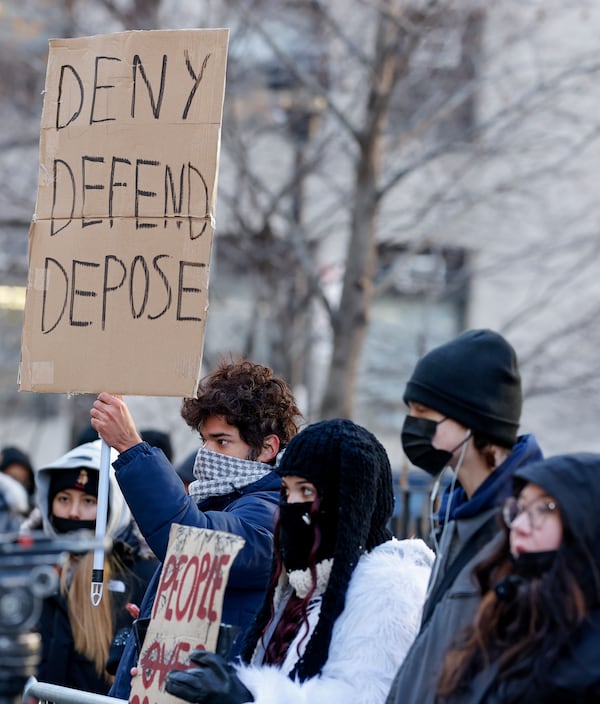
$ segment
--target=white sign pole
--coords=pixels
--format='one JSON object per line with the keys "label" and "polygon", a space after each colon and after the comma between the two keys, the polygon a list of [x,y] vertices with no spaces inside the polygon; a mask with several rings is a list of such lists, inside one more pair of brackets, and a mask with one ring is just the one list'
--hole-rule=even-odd
{"label": "white sign pole", "polygon": [[96,525],[95,535],[97,543],[101,546],[94,550],[94,554],[91,587],[91,599],[92,605],[96,606],[100,604],[103,594],[104,548],[108,510],[109,477],[110,469],[110,446],[102,439],[99,479]]}

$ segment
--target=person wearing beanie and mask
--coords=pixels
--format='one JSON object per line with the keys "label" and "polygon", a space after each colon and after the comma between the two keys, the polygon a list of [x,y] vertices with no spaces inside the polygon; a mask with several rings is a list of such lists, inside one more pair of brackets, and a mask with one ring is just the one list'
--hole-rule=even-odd
{"label": "person wearing beanie and mask", "polygon": [[167,676],[166,691],[196,704],[240,704],[253,701],[262,704],[293,704],[303,702],[343,702],[347,704],[382,704],[394,674],[415,635],[434,553],[420,539],[395,540],[388,529],[393,507],[393,491],[390,465],[385,449],[370,432],[348,420],[336,419],[310,424],[291,441],[276,471],[282,480],[275,558],[270,590],[241,651],[243,664],[230,665],[216,654],[196,651],[191,655],[192,669],[173,671]]}
{"label": "person wearing beanie and mask", "polygon": [[482,551],[490,550],[499,538],[498,512],[500,504],[510,494],[512,477],[518,468],[543,458],[541,451],[532,434],[518,435],[522,403],[521,380],[515,351],[504,337],[488,328],[467,331],[427,353],[419,360],[405,388],[404,400],[409,409],[401,433],[404,452],[412,463],[438,479],[445,467],[451,468],[453,477],[442,498],[435,535],[436,557],[430,580],[419,633],[395,679],[387,700],[388,704],[429,704],[435,700],[435,687],[446,652],[455,633],[469,622],[481,599],[480,591],[472,575],[473,565]]}
{"label": "person wearing beanie and mask", "polygon": [[[61,569],[58,592],[44,600],[38,628],[42,642],[41,658],[36,677],[40,681],[106,695],[112,682],[111,669],[113,674],[120,649],[113,637],[131,626],[135,614],[131,612],[131,605],[139,603],[157,564],[155,559],[142,551],[140,537],[112,472],[109,481],[109,502],[106,534],[113,544],[105,551],[104,580],[107,586],[98,606],[92,605],[90,597],[93,551],[82,555],[70,555]],[[35,476],[38,506],[42,516],[44,532],[51,537],[78,532],[93,538],[96,524],[101,445],[100,440],[78,446],[53,462],[38,469]]]}
{"label": "person wearing beanie and mask", "polygon": [[600,454],[575,453],[555,456],[516,470],[513,481],[513,494],[503,506],[504,529],[501,542],[492,555],[476,566],[475,573],[484,597],[468,628],[460,635],[447,655],[438,687],[438,702],[446,704],[489,704],[531,702],[538,704],[582,704],[600,701],[600,518]]}
{"label": "person wearing beanie and mask", "polygon": [[[250,625],[267,589],[272,562],[274,525],[281,480],[274,471],[288,442],[297,432],[301,416],[290,387],[268,367],[247,360],[223,361],[201,381],[195,397],[183,399],[181,415],[193,431],[199,433],[203,443],[196,455],[193,472],[195,479],[187,489],[162,451],[143,442],[126,404],[118,397],[101,392],[90,411],[92,425],[106,442],[120,453],[114,464],[116,477],[131,510],[150,548],[161,561],[165,559],[171,524],[226,531],[242,537],[246,542],[232,565],[224,595],[222,618],[224,632],[237,634],[230,649],[232,658],[238,653],[242,635]],[[131,688],[131,670],[136,666],[139,654],[136,640],[130,636],[110,691],[111,696],[128,700]],[[158,568],[140,606],[140,619],[149,620],[160,579]]]}

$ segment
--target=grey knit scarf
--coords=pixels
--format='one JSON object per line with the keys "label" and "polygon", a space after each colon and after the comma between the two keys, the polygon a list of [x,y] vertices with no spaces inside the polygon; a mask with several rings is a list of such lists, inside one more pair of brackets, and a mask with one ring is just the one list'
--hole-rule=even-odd
{"label": "grey knit scarf", "polygon": [[275,467],[262,462],[240,459],[221,454],[201,447],[196,456],[193,473],[196,478],[189,486],[189,493],[197,503],[213,496],[220,496],[242,489],[267,475]]}

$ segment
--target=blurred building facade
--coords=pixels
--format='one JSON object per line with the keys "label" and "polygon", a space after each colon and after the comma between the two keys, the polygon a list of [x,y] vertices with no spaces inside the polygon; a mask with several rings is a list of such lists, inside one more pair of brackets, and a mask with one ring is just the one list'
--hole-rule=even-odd
{"label": "blurred building facade", "polygon": [[[553,0],[528,4],[504,0],[497,3],[452,3],[427,27],[427,41],[410,57],[414,65],[391,107],[388,129],[391,139],[417,129],[418,105],[442,112],[459,95],[458,107],[423,129],[419,138],[433,149],[451,140],[469,144],[469,150],[457,150],[404,178],[384,201],[378,223],[379,241],[378,294],[372,310],[357,388],[355,418],[382,438],[398,471],[403,465],[399,435],[404,409],[400,398],[407,376],[421,353],[468,327],[493,327],[513,341],[521,360],[526,394],[523,430],[535,432],[548,453],[572,450],[600,450],[595,418],[600,414],[600,362],[596,359],[600,333],[594,323],[600,299],[593,265],[599,245],[600,201],[595,197],[600,129],[594,122],[600,98],[594,55],[600,8],[584,0],[567,7]],[[345,252],[344,211],[327,200],[323,172],[310,171],[310,161],[334,130],[322,94],[341,85],[331,77],[339,67],[339,48],[299,5],[287,5],[258,31],[240,31],[245,19],[230,5],[207,4],[212,26],[233,26],[210,297],[204,359],[205,371],[222,356],[244,352],[286,374],[294,386],[308,419],[314,419],[331,351],[331,333],[320,305],[300,306],[311,284],[297,269],[282,281],[277,266],[289,256],[291,243],[301,241],[318,263],[317,273],[332,305],[339,299]],[[41,100],[32,105],[9,85],[4,89],[0,109],[4,124],[12,125],[0,155],[2,217],[0,221],[0,441],[24,446],[39,464],[63,452],[86,419],[91,398],[16,393],[24,288],[27,276],[27,234],[34,207],[37,178],[37,141]],[[257,124],[256,146],[250,157],[261,160],[256,172],[270,182],[290,182],[286,214],[273,218],[273,229],[256,226],[251,243],[241,244],[235,198],[240,170],[230,141],[233,117]],[[19,18],[28,31],[13,33],[0,58],[9,66],[8,52],[18,52],[29,71],[24,78],[42,91],[46,40],[65,21],[56,8],[44,25],[37,16]],[[139,426],[168,430],[172,434],[176,460],[183,458],[198,441],[179,418],[179,399],[129,398]],[[307,90],[264,40],[263,33],[280,36],[302,70],[315,81],[315,90]],[[192,4],[181,3],[179,14],[167,12],[178,3],[162,3],[165,26],[184,26],[193,17]],[[325,172],[343,192],[351,177],[341,158]],[[348,19],[348,38],[365,38],[371,30]],[[80,17],[74,27],[80,33],[98,33],[98,21],[86,25]],[[483,123],[494,140],[479,141],[477,129]],[[284,316],[289,336],[271,324]],[[262,134],[265,114],[277,129]],[[120,29],[105,18],[106,32]],[[418,20],[419,3],[415,1],[413,22]]]}

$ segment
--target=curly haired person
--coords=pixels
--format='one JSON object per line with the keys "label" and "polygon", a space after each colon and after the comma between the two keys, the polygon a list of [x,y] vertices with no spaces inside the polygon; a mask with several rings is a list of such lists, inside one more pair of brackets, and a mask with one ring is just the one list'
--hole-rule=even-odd
{"label": "curly haired person", "polygon": [[[232,567],[224,597],[222,623],[238,627],[243,635],[263,601],[271,573],[275,516],[279,498],[280,480],[275,470],[282,451],[298,430],[301,414],[286,382],[275,376],[270,368],[247,360],[222,363],[201,381],[196,396],[182,401],[182,416],[188,425],[199,432],[203,444],[197,454],[194,466],[195,481],[190,484],[187,493],[179,477],[162,452],[143,442],[124,400],[107,393],[100,393],[90,412],[92,425],[106,442],[120,453],[114,465],[117,479],[127,502],[145,538],[159,560],[165,560],[170,527],[173,523],[228,532],[244,537],[245,544]],[[130,636],[110,694],[127,700],[131,687],[131,668],[136,664],[138,654],[134,639]],[[150,617],[161,570],[157,570],[141,605],[140,619]],[[232,657],[238,653],[240,637],[232,649]]]}

